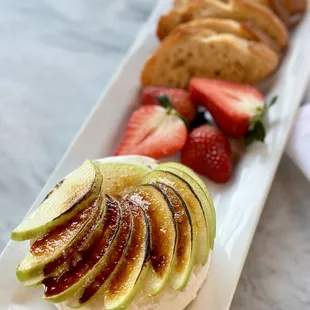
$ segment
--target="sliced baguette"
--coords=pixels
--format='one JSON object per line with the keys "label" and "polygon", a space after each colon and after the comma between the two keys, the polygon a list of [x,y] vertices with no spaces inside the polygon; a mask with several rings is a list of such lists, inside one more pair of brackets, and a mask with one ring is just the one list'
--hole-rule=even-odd
{"label": "sliced baguette", "polygon": [[[293,14],[304,13],[307,9],[308,5],[308,1],[306,0],[283,0],[285,6],[291,14]],[[273,0],[268,0],[271,1]]]}
{"label": "sliced baguette", "polygon": [[[290,15],[292,15],[305,12],[307,8],[307,0],[251,0],[253,1],[268,7],[274,10],[276,6],[281,5],[283,5]],[[194,0],[175,0],[174,3],[174,7],[177,8],[183,8],[191,2],[196,1]],[[220,0],[218,0],[224,2],[228,2],[230,1]]]}
{"label": "sliced baguette", "polygon": [[[280,5],[282,4],[285,8],[291,15],[305,12],[307,8],[307,0],[251,0],[253,1],[264,5],[269,7],[273,9],[280,3]],[[181,5],[181,1],[180,0],[176,0],[176,4],[180,6]],[[192,0],[183,0],[183,6],[186,5],[185,2],[189,2]]]}
{"label": "sliced baguette", "polygon": [[197,28],[208,29],[216,32],[217,33],[228,33],[233,34],[239,37],[254,41],[258,41],[256,36],[250,31],[240,23],[236,21],[231,19],[211,18],[205,18],[203,19],[196,19],[186,23],[184,23],[176,27],[174,31],[184,30],[192,28]]}
{"label": "sliced baguette", "polygon": [[277,53],[267,46],[259,42],[250,41],[232,34],[218,33],[210,29],[192,28],[185,28],[175,31],[164,40],[159,48],[149,59],[145,65],[142,72],[141,79],[143,86],[151,85],[158,86],[187,88],[189,82],[192,77],[219,78],[232,81],[248,83],[252,84],[261,81],[275,70],[279,62],[279,57]]}
{"label": "sliced baguette", "polygon": [[162,39],[166,36],[177,26],[182,23],[193,20],[198,19],[211,17],[233,19],[242,22],[251,22],[256,26],[260,28],[274,40],[275,40],[281,50],[288,45],[289,38],[287,29],[281,20],[268,8],[264,6],[248,0],[232,0],[228,3],[223,3],[217,0],[196,0],[190,2],[186,7],[178,9],[173,9],[167,14],[162,16],[159,21],[157,32],[159,39]]}
{"label": "sliced baguette", "polygon": [[175,28],[176,29],[172,31],[178,31],[179,29],[200,28],[213,30],[219,33],[229,33],[249,40],[261,42],[267,45],[279,53],[279,48],[275,41],[271,39],[268,35],[259,28],[249,22],[245,23],[240,23],[234,20],[229,19],[209,18],[205,18],[203,19],[196,19],[186,23],[184,23]]}

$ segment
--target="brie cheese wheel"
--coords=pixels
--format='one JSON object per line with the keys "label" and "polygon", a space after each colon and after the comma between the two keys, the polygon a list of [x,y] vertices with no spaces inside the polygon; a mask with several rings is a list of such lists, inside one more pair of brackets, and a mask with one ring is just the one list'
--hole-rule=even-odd
{"label": "brie cheese wheel", "polygon": [[[200,289],[203,285],[207,278],[210,265],[211,261],[212,253],[210,253],[208,263],[202,267],[196,266],[195,265],[194,270],[186,287],[184,291],[174,291],[168,287],[164,289],[165,290],[155,297],[147,296],[144,292],[140,292],[131,303],[127,310],[182,310],[186,308],[196,297]],[[77,309],[84,310],[105,310],[103,299],[103,296],[98,296],[85,305]],[[72,308],[67,305],[66,306],[66,302],[54,305],[60,310],[72,310]]]}
{"label": "brie cheese wheel", "polygon": [[[190,279],[186,287],[183,291],[174,291],[168,285],[160,294],[154,297],[148,296],[145,292],[141,291],[130,304],[127,309],[130,310],[183,310],[195,299],[200,289],[207,278],[211,260],[212,252],[210,252],[209,259],[206,265],[202,266],[194,266]],[[152,170],[160,163],[150,157],[131,155],[133,156],[120,156],[101,159],[94,161],[97,163],[104,163],[121,162],[134,164],[143,166],[151,170]],[[89,302],[78,309],[83,310],[104,310],[104,298],[100,292]],[[67,305],[65,301],[54,305],[60,310],[72,310],[72,308]]]}

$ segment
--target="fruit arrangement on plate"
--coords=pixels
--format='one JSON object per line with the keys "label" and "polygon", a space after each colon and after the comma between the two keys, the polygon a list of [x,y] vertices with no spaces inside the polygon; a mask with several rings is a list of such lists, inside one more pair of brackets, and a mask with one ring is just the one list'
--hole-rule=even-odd
{"label": "fruit arrangement on plate", "polygon": [[263,94],[253,86],[267,78],[276,70],[289,43],[289,29],[301,18],[307,7],[307,0],[290,1],[278,0],[175,0],[175,6],[158,20],[157,35],[161,43],[157,50],[149,58],[141,71],[141,83],[143,87],[141,97],[141,106],[130,118],[122,141],[116,151],[115,155],[137,154],[158,158],[169,156],[181,151],[181,162],[201,174],[218,183],[225,183],[230,179],[235,164],[248,145],[257,140],[263,142],[266,135],[263,121],[267,111],[275,102],[275,97],[270,103],[266,102]]}
{"label": "fruit arrangement on plate", "polygon": [[44,299],[56,303],[59,309],[77,308],[88,309],[116,309],[131,308],[160,309],[164,306],[172,306],[178,297],[181,310],[195,297],[206,276],[213,247],[216,230],[215,212],[212,199],[203,181],[190,169],[184,165],[172,162],[161,164],[150,158],[138,156],[120,156],[93,162],[89,160],[58,183],[34,212],[27,217],[12,233],[11,238],[17,241],[31,240],[30,250],[17,269],[17,278],[27,286],[44,286]]}
{"label": "fruit arrangement on plate", "polygon": [[[216,233],[216,215],[212,199],[205,184],[196,173],[200,174],[217,183],[227,182],[231,177],[235,163],[248,145],[255,141],[264,141],[266,134],[263,122],[268,109],[276,102],[276,97],[267,103],[265,97],[254,85],[271,75],[276,69],[289,42],[288,30],[292,20],[305,11],[307,1],[255,0],[175,0],[175,7],[159,20],[157,32],[161,45],[147,61],[141,73],[141,104],[128,121],[123,138],[115,152],[117,156],[93,162],[89,160],[58,183],[33,213],[28,216],[12,233],[11,238],[17,241],[30,240],[30,250],[17,269],[17,278],[27,286],[44,286],[44,300],[55,303],[59,309],[79,308],[93,310],[145,309],[154,310],[174,308],[182,310],[194,299],[207,276]],[[160,163],[154,160],[179,153],[181,162]]]}
{"label": "fruit arrangement on plate", "polygon": [[[175,88],[145,87],[142,92],[141,98],[142,106],[132,114],[128,122],[123,139],[114,155],[125,155],[134,154],[148,156],[156,159],[169,156],[181,151],[181,162],[195,171],[218,183],[226,183],[232,175],[234,165],[242,153],[246,151],[246,146],[257,140],[263,142],[266,134],[263,121],[268,109],[275,103],[276,97],[268,105],[264,101],[264,96],[260,91],[249,85],[221,80],[198,78],[192,78],[189,87],[189,91]],[[198,106],[203,107],[201,111],[197,112]],[[212,118],[206,116],[207,111]]]}

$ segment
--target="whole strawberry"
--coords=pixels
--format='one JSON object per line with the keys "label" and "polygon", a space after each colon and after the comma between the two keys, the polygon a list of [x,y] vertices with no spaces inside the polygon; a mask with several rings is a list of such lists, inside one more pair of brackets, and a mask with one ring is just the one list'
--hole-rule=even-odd
{"label": "whole strawberry", "polygon": [[217,183],[224,183],[228,181],[232,172],[232,160],[230,144],[226,136],[216,128],[207,125],[203,125],[195,129],[189,134],[185,145],[181,154],[181,162],[191,168],[198,173],[207,177]]}
{"label": "whole strawberry", "polygon": [[142,105],[158,105],[159,103],[157,99],[159,97],[165,95],[169,97],[171,101],[173,108],[184,117],[187,121],[191,122],[194,118],[197,110],[197,106],[192,103],[189,92],[185,90],[176,88],[168,88],[160,87],[150,86],[146,87],[142,90],[141,99]]}

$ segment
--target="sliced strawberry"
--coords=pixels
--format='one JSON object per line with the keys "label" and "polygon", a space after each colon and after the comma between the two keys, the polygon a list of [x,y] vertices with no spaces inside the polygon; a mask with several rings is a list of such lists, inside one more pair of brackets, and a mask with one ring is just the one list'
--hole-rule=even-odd
{"label": "sliced strawberry", "polygon": [[262,120],[268,109],[275,101],[274,99],[267,108],[264,104],[264,97],[262,93],[253,87],[249,85],[220,80],[195,78],[190,83],[189,88],[193,102],[203,105],[210,113],[216,123],[222,130],[225,134],[234,137],[238,137],[243,136],[250,131],[251,141],[256,140],[264,141],[265,135],[265,131],[263,127]]}
{"label": "sliced strawberry", "polygon": [[132,154],[149,156],[155,158],[159,158],[171,155],[181,150],[186,142],[187,134],[187,129],[185,124],[174,109],[170,108],[166,108],[156,105],[145,105],[134,112],[129,120],[124,136],[115,154],[116,155],[127,155]]}
{"label": "sliced strawberry", "polygon": [[182,163],[191,168],[198,173],[206,176],[213,181],[219,183],[223,183],[228,181],[231,175],[233,165],[230,146],[228,139],[223,133],[216,128],[207,125],[203,125],[193,130],[189,135],[185,145],[182,151],[181,158]]}
{"label": "sliced strawberry", "polygon": [[158,105],[157,97],[164,95],[168,96],[172,102],[173,108],[189,121],[193,120],[196,114],[197,107],[191,102],[189,92],[182,89],[175,88],[171,88],[157,87],[150,86],[143,88],[142,93],[141,100],[143,105],[145,104]]}

